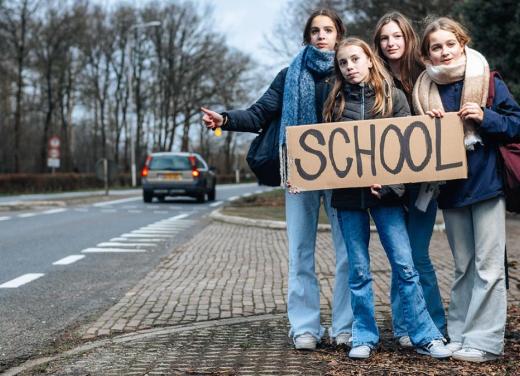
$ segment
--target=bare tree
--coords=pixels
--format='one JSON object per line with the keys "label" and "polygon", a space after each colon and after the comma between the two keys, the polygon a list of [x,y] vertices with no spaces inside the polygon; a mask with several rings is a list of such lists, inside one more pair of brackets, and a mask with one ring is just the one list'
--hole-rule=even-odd
{"label": "bare tree", "polygon": [[[69,6],[60,1],[48,1],[45,8],[36,21],[38,31],[34,38],[35,45],[34,49],[35,55],[34,67],[40,78],[41,92],[41,110],[45,115],[39,149],[39,168],[42,172],[46,171],[47,142],[51,131],[57,131],[60,116],[58,110],[63,95],[69,95],[68,105],[64,103],[63,109],[69,114],[64,116],[70,118],[72,111],[72,94],[73,70],[69,67],[74,56],[73,50],[76,44],[75,36],[81,32],[79,27],[83,19],[84,7],[80,4]],[[64,122],[62,116],[62,126],[66,126],[63,132],[68,133],[67,128],[71,122]],[[62,141],[70,142],[66,136]],[[64,145],[64,149],[68,151],[68,145]],[[69,90],[65,89],[69,86]]]}
{"label": "bare tree", "polygon": [[23,0],[19,2],[12,2],[8,5],[3,3],[0,7],[0,37],[6,45],[4,51],[8,51],[7,56],[8,64],[3,64],[6,71],[13,74],[15,87],[15,103],[13,123],[14,143],[14,172],[20,172],[21,166],[21,147],[23,104],[23,99],[25,87],[24,75],[29,63],[28,59],[30,51],[30,47],[29,43],[31,23],[31,17],[37,9],[37,1]]}

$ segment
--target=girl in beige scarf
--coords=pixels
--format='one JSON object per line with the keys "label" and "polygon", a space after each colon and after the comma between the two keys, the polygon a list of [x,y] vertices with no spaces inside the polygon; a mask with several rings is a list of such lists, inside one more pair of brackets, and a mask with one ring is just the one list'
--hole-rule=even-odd
{"label": "girl in beige scarf", "polygon": [[488,95],[490,75],[486,59],[479,53],[467,47],[470,38],[459,23],[447,18],[439,18],[426,27],[421,45],[421,54],[426,64],[426,70],[418,79],[413,91],[413,100],[416,113],[442,117],[445,110],[456,111],[464,123],[468,165],[468,178],[448,181],[440,187],[438,205],[443,211],[447,236],[454,259],[455,273],[448,311],[448,334],[451,340],[447,347],[453,351],[453,358],[466,361],[482,362],[495,359],[503,352],[507,304],[504,270],[505,228],[505,201],[503,195],[503,183],[497,168],[498,139],[520,136],[520,107],[510,95],[504,83],[495,77],[493,81],[495,92],[493,103],[490,108],[485,108]]}

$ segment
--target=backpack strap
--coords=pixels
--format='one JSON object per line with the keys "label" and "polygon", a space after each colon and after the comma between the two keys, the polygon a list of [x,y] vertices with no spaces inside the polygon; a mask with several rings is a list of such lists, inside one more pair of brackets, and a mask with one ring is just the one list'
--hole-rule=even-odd
{"label": "backpack strap", "polygon": [[491,108],[495,97],[495,77],[499,77],[502,81],[502,78],[498,71],[494,70],[490,71],[489,88],[488,92],[488,96],[486,104],[486,108]]}

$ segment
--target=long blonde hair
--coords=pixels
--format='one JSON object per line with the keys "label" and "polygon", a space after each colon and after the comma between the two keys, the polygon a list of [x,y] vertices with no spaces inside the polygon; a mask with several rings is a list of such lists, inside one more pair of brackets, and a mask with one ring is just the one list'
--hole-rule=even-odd
{"label": "long blonde hair", "polygon": [[405,44],[405,50],[400,60],[400,80],[404,90],[408,95],[412,92],[414,84],[422,70],[424,70],[424,66],[419,56],[419,38],[412,26],[410,21],[402,14],[394,11],[386,14],[381,17],[376,26],[373,38],[373,45],[375,52],[383,61],[387,69],[389,69],[388,61],[381,48],[381,31],[384,26],[391,22],[395,22],[402,32]]}
{"label": "long blonde hair", "polygon": [[340,42],[336,48],[336,56],[334,64],[335,76],[335,83],[324,105],[323,117],[326,122],[332,122],[337,120],[342,114],[346,104],[346,100],[342,89],[346,81],[341,72],[338,61],[337,56],[338,51],[351,45],[360,47],[366,55],[372,61],[372,66],[369,71],[368,85],[372,87],[375,93],[375,101],[372,110],[373,115],[381,114],[384,117],[391,116],[393,108],[392,93],[393,82],[391,77],[381,60],[372,50],[368,44],[359,38],[349,37]]}

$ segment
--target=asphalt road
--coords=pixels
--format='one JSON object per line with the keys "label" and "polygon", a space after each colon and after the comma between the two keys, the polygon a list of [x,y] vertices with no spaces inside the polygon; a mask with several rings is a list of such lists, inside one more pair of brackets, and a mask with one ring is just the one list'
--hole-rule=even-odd
{"label": "asphalt road", "polygon": [[[160,258],[204,228],[208,222],[207,215],[225,201],[244,195],[268,189],[254,184],[217,186],[217,201],[200,204],[189,198],[170,200],[148,204],[143,203],[139,191],[133,191],[137,196],[93,204],[0,213],[0,370],[17,364],[28,358],[48,353],[72,340],[77,339],[81,330],[121,298],[138,280],[142,278],[159,262]],[[30,196],[30,200],[48,200],[48,195]],[[10,199],[20,201],[28,200],[27,196],[17,196]],[[9,197],[2,197],[2,202],[9,201]],[[60,198],[54,194],[53,199]]]}

